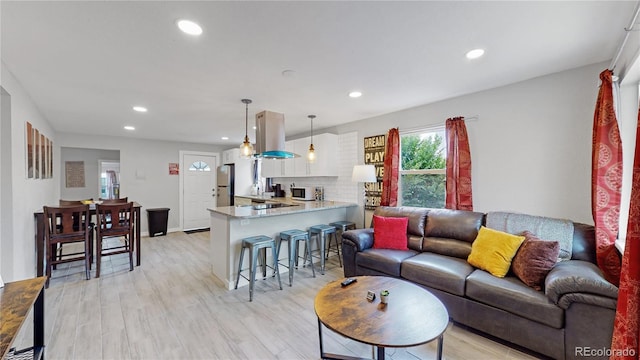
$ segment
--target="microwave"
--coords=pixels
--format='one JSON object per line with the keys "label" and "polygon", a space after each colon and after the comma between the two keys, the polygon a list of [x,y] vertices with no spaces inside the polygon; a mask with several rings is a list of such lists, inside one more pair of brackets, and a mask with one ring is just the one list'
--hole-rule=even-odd
{"label": "microwave", "polygon": [[292,187],[291,190],[291,195],[292,199],[309,201],[314,200],[315,200],[315,188],[311,187]]}

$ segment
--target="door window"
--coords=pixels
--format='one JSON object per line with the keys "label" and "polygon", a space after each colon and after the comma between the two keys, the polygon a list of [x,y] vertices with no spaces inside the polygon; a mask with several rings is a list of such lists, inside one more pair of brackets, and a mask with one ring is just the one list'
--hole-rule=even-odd
{"label": "door window", "polygon": [[194,161],[189,167],[189,171],[211,171],[211,169],[209,165],[205,162],[201,161]]}

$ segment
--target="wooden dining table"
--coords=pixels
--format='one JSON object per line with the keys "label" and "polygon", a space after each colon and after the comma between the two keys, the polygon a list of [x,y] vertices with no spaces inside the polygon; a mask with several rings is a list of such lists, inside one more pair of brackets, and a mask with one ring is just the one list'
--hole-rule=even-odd
{"label": "wooden dining table", "polygon": [[[36,262],[36,272],[37,276],[42,276],[45,274],[46,256],[47,247],[45,245],[45,228],[44,213],[43,208],[34,212],[35,236]],[[141,205],[135,201],[133,202],[134,216],[134,240],[133,245],[136,258],[136,266],[140,266],[141,262],[141,246],[140,213]],[[90,204],[90,212],[92,217],[95,216],[96,212],[95,204]]]}

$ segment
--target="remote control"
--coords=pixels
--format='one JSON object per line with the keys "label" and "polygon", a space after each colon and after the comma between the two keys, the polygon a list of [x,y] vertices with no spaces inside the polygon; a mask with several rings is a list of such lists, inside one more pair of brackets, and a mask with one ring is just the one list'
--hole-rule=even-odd
{"label": "remote control", "polygon": [[345,287],[355,282],[357,282],[357,279],[353,278],[348,278],[341,282],[342,287]]}

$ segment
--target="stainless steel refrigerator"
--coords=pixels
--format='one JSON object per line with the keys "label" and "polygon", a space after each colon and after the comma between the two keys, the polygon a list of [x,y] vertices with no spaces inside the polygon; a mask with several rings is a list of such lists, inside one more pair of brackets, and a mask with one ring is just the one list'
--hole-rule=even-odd
{"label": "stainless steel refrigerator", "polygon": [[217,168],[217,206],[234,206],[234,165],[230,164],[222,165]]}

